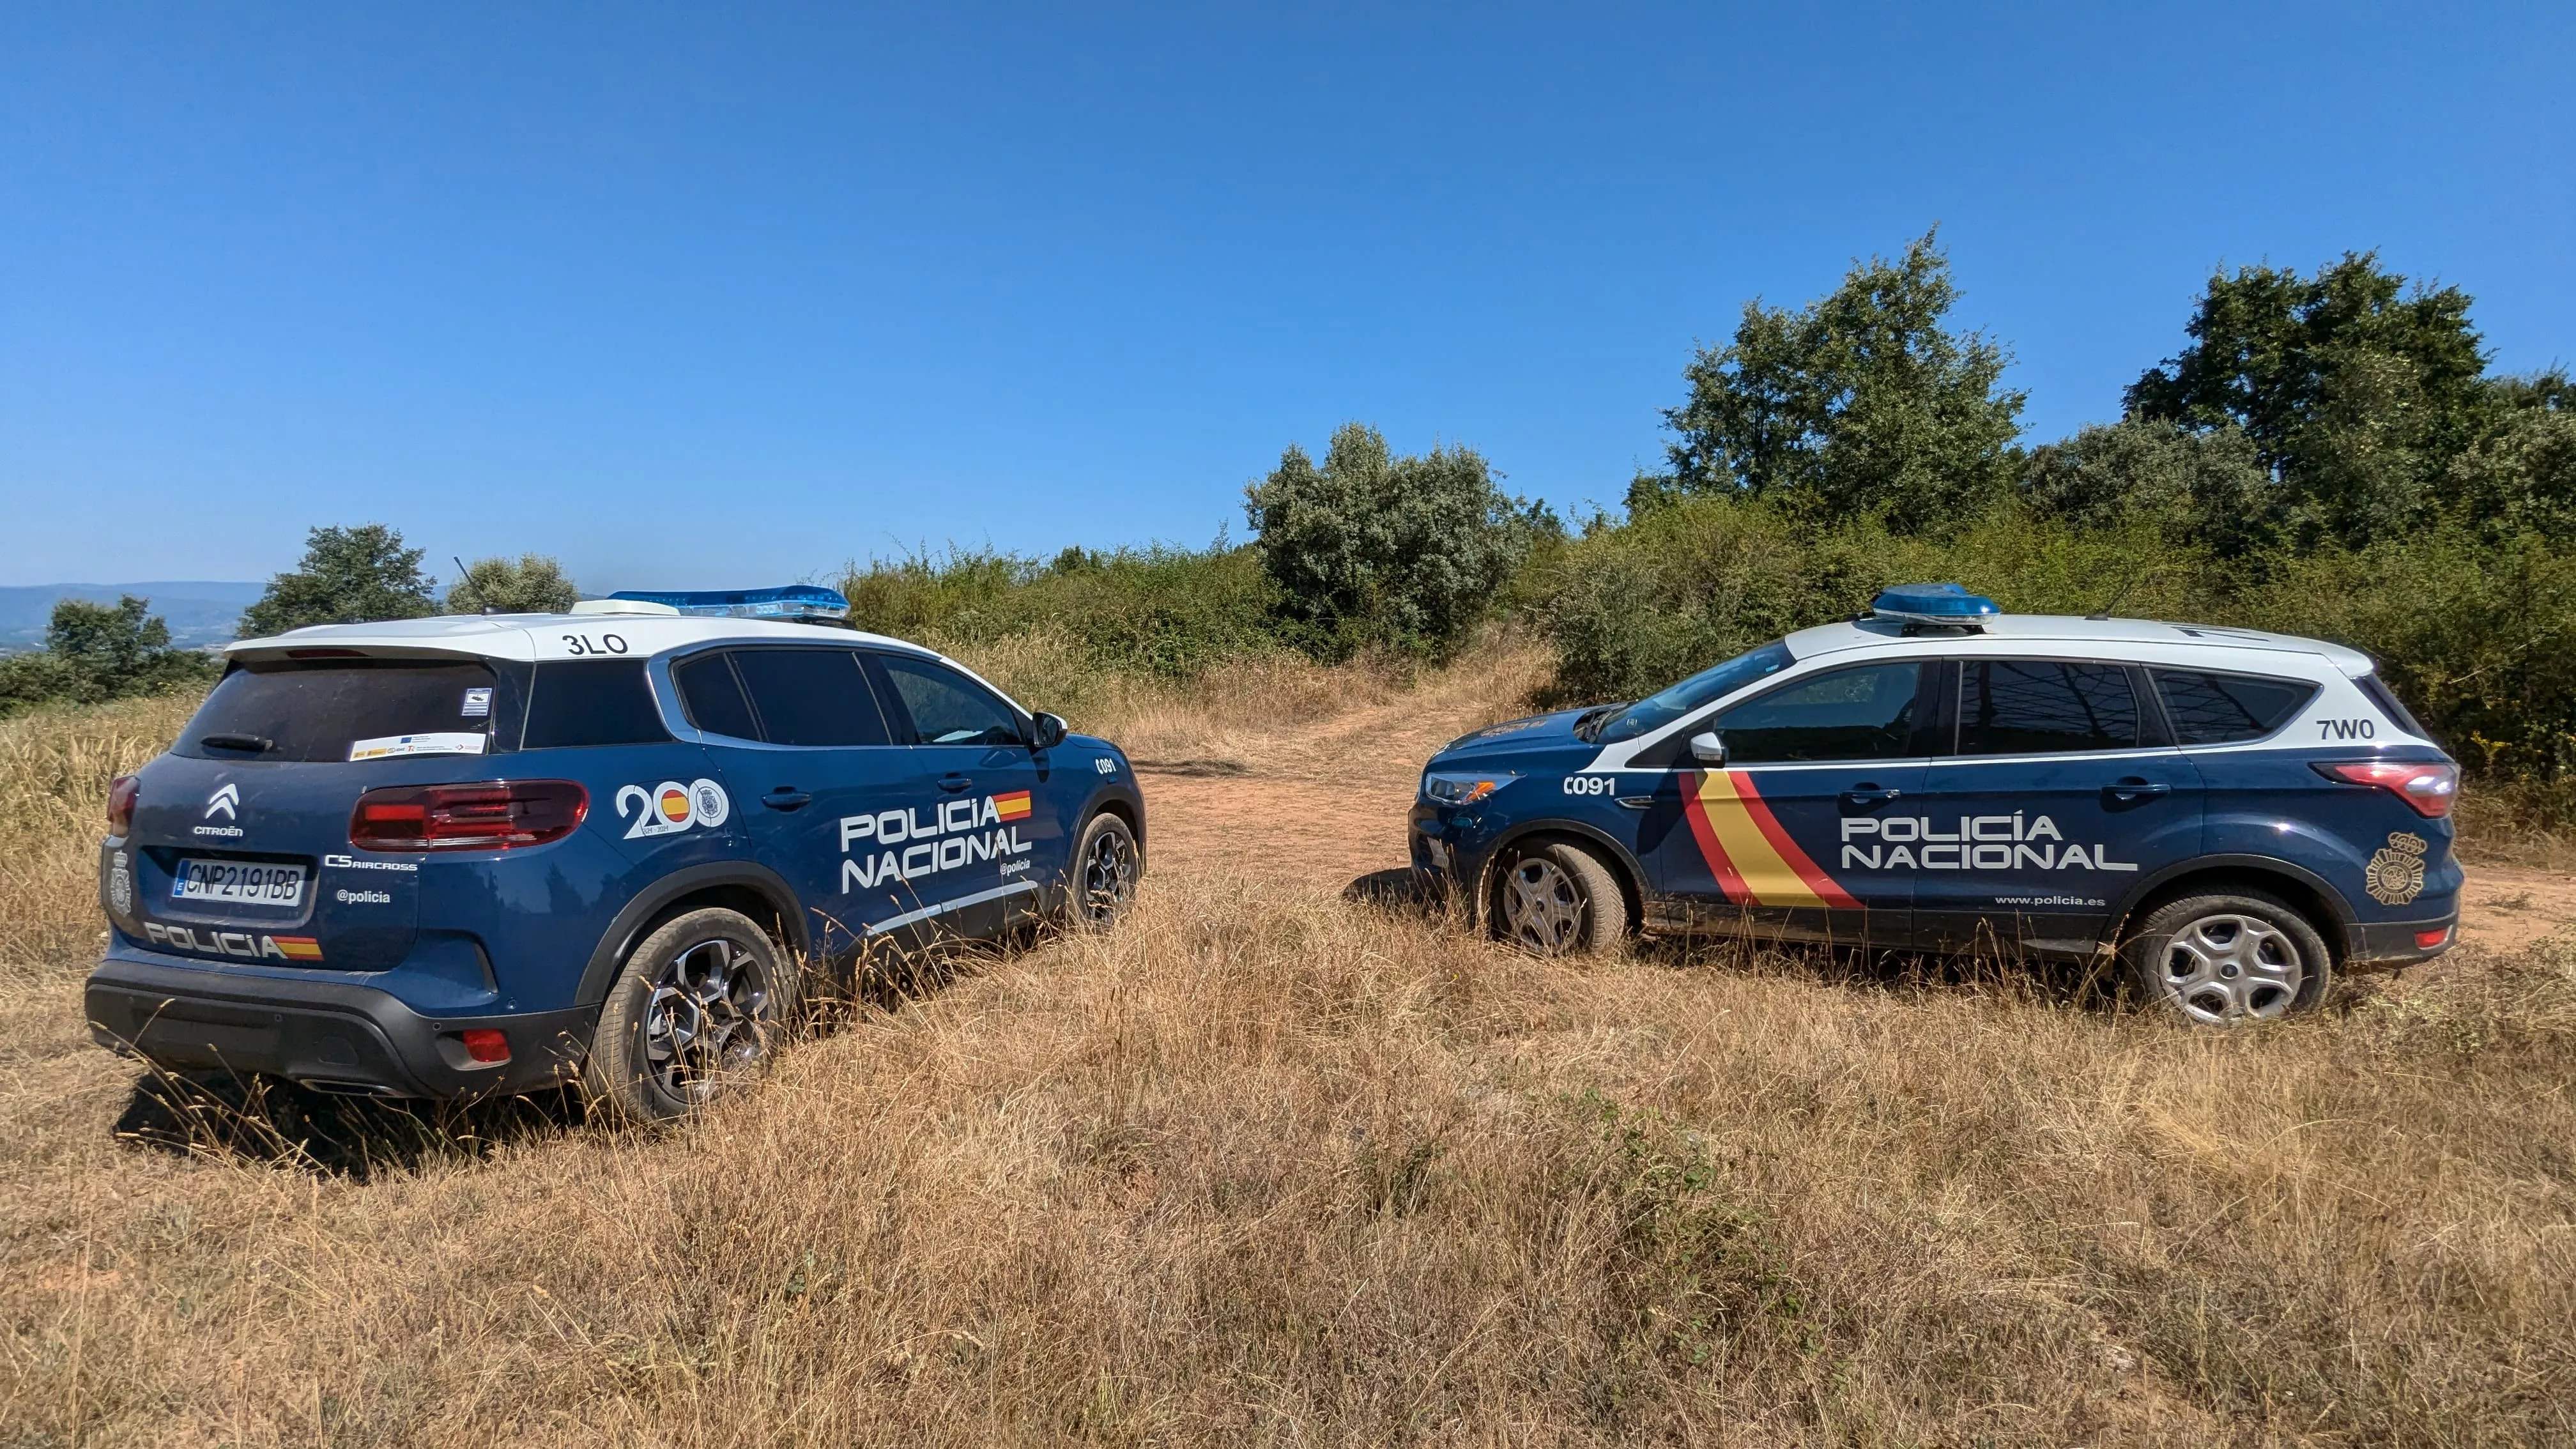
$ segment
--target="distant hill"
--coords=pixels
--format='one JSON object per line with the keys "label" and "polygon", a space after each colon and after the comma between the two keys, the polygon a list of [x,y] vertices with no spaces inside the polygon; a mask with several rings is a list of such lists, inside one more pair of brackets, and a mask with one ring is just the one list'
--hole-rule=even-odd
{"label": "distant hill", "polygon": [[261,596],[266,582],[194,581],[159,581],[121,584],[71,583],[0,588],[0,652],[42,648],[51,611],[56,602],[68,597],[113,605],[120,595],[129,594],[148,599],[151,612],[168,620],[174,643],[190,648],[221,644],[238,637],[236,627],[242,611]]}

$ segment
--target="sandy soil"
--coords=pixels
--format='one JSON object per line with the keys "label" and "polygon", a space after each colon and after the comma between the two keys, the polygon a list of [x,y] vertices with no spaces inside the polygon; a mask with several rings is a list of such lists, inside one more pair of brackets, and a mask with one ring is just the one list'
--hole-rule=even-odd
{"label": "sandy soil", "polygon": [[[1148,805],[1154,868],[1158,871],[1211,871],[1339,890],[1361,875],[1407,865],[1405,823],[1422,761],[1453,737],[1515,712],[1467,689],[1446,697],[1369,706],[1259,739],[1240,741],[1221,758],[1136,763]],[[2460,941],[2493,953],[2517,951],[2576,921],[2576,874],[2514,866],[2470,865],[2464,894]]]}

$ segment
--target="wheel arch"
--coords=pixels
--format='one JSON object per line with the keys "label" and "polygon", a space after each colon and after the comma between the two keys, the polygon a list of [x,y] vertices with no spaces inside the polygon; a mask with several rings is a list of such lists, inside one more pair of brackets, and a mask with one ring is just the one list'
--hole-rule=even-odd
{"label": "wheel arch", "polygon": [[[1130,787],[1112,786],[1096,789],[1076,819],[1084,825],[1095,815],[1104,811],[1115,814],[1125,822],[1136,843],[1140,876],[1145,869],[1149,856],[1145,815],[1141,795]],[[1077,844],[1081,828],[1078,824],[1075,834]]]}
{"label": "wheel arch", "polygon": [[1607,833],[1578,821],[1557,818],[1538,820],[1514,827],[1490,845],[1476,874],[1473,898],[1468,904],[1470,922],[1480,929],[1488,924],[1487,911],[1501,865],[1531,845],[1561,839],[1593,848],[1605,858],[1627,904],[1632,936],[1643,924],[1646,899],[1645,875],[1641,864],[1627,847]]}
{"label": "wheel arch", "polygon": [[731,908],[774,930],[798,959],[810,954],[811,937],[795,893],[784,880],[766,868],[749,862],[720,862],[691,867],[666,876],[638,894],[617,913],[584,967],[575,1004],[589,1007],[604,1000],[615,975],[635,945],[663,923],[689,911],[709,907]]}
{"label": "wheel arch", "polygon": [[2114,915],[2110,941],[2123,942],[2131,925],[2167,902],[2195,893],[2234,886],[2263,890],[2279,896],[2301,911],[2325,938],[2338,963],[2350,956],[2357,936],[2357,918],[2339,892],[2314,872],[2279,858],[2245,855],[2202,857],[2178,864],[2143,881]]}

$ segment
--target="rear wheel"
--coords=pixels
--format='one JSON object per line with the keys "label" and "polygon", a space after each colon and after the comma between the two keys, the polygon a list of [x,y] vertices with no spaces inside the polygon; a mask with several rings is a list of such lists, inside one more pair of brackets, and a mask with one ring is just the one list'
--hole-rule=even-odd
{"label": "rear wheel", "polygon": [[2315,926],[2289,903],[2258,891],[2190,895],[2152,911],[2127,949],[2130,981],[2141,998],[2180,1018],[2208,1026],[2278,1018],[2312,1009],[2323,997],[2331,976],[2331,952]]}
{"label": "rear wheel", "polygon": [[1628,903],[1610,866],[1585,847],[1561,841],[1533,847],[1510,859],[1498,876],[1494,914],[1495,934],[1541,955],[1603,954],[1617,948],[1628,932]]}
{"label": "rear wheel", "polygon": [[728,908],[705,908],[681,915],[659,927],[634,948],[608,992],[585,1065],[585,1077],[593,1092],[625,1117],[646,1122],[670,1121],[708,1103],[767,1066],[775,1052],[800,986],[800,976],[756,922]]}

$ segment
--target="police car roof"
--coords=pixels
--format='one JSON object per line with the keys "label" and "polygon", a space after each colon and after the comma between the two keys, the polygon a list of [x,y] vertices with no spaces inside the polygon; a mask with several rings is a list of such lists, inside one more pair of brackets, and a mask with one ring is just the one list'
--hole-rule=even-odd
{"label": "police car roof", "polygon": [[1819,626],[1790,634],[1785,642],[1793,656],[1802,659],[1864,647],[1903,644],[1987,654],[2028,650],[2050,655],[2076,655],[2157,646],[2157,650],[2222,650],[2304,655],[2320,658],[2348,677],[2370,673],[2374,663],[2359,651],[2324,641],[2260,631],[2134,619],[2004,614],[1988,617],[1977,630],[1923,629],[1909,636],[1899,620],[1871,618]]}
{"label": "police car roof", "polygon": [[274,636],[231,643],[224,652],[233,659],[287,659],[310,649],[350,649],[373,655],[465,654],[522,662],[613,654],[646,657],[677,648],[716,642],[839,644],[863,643],[938,658],[936,651],[893,638],[834,626],[729,617],[646,613],[588,612],[573,614],[448,615],[358,624],[310,626]]}

